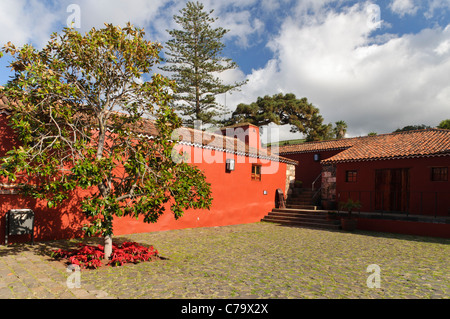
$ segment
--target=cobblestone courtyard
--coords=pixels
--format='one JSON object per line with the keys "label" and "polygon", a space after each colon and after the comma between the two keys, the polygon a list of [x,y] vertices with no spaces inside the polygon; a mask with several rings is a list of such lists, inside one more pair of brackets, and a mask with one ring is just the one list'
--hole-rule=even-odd
{"label": "cobblestone courtyard", "polygon": [[[114,240],[129,240],[154,246],[166,260],[114,267],[105,267],[95,270],[82,270],[81,275],[81,288],[68,289],[66,282],[69,275],[62,263],[50,260],[44,253],[50,249],[75,245],[76,241],[60,241],[48,243],[38,243],[34,246],[18,245],[11,247],[0,246],[0,298],[155,298],[159,299],[178,298],[202,298],[211,299],[240,298],[314,298],[450,298],[450,240],[381,233],[328,231],[283,226],[266,223],[210,228],[190,229],[123,236]],[[373,264],[380,266],[380,288],[368,288],[367,279],[374,273],[367,272],[367,267]]]}

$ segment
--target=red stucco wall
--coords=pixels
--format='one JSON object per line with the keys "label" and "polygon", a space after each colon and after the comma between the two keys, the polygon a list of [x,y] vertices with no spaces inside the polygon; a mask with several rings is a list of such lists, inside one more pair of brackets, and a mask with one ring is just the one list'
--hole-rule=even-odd
{"label": "red stucco wall", "polygon": [[[121,235],[142,232],[147,232],[186,228],[219,226],[250,223],[260,221],[274,206],[274,202],[276,189],[281,188],[285,193],[286,175],[286,164],[234,155],[216,151],[204,150],[190,146],[184,146],[184,150],[190,152],[192,156],[197,156],[194,165],[198,166],[205,174],[208,182],[212,184],[213,203],[211,210],[192,210],[186,211],[183,217],[176,221],[169,210],[162,216],[156,224],[148,224],[132,218],[115,218],[114,223],[114,235]],[[87,222],[84,215],[79,209],[82,191],[72,193],[71,199],[56,209],[49,209],[44,201],[40,201],[15,195],[0,195],[0,243],[4,243],[5,233],[5,215],[10,209],[31,208],[35,213],[35,241],[41,241],[82,237],[81,227]],[[4,155],[15,143],[13,132],[6,126],[6,117],[3,113],[0,117],[0,157]],[[258,163],[262,165],[262,176],[261,181],[251,181],[252,163]],[[226,158],[234,158],[236,162],[235,171],[226,172]],[[22,241],[25,237],[10,237],[10,242]]]}
{"label": "red stucco wall", "polygon": [[[409,213],[412,215],[450,217],[450,181],[442,182],[431,181],[431,168],[445,166],[450,168],[450,156],[436,157],[409,159],[357,162],[336,164],[336,186],[337,202],[341,202],[351,198],[362,202],[361,212],[374,212],[375,170],[380,169],[409,168],[410,188]],[[382,219],[358,218],[358,229],[363,230],[446,238],[450,238],[450,224],[440,223]],[[287,154],[283,156],[296,160],[300,163],[296,168],[296,180],[302,180],[304,184],[309,186],[322,170],[322,165],[314,160],[314,153],[304,153],[300,154]],[[346,183],[346,170],[358,170],[357,183]],[[321,160],[328,158],[341,151],[320,151]]]}
{"label": "red stucco wall", "polygon": [[[450,156],[438,157],[388,160],[342,163],[337,164],[336,179],[337,183],[336,188],[338,201],[345,201],[350,197],[355,200],[360,199],[363,205],[361,211],[374,211],[375,171],[378,169],[409,168],[409,188],[410,198],[409,205],[410,213],[415,214],[435,216],[433,215],[450,217],[450,181],[431,181],[431,167],[450,166]],[[351,183],[345,180],[345,175],[347,170],[357,170],[357,182]]]}
{"label": "red stucco wall", "polygon": [[[309,153],[285,154],[280,154],[284,157],[298,161],[300,163],[296,167],[296,180],[303,182],[303,187],[310,187],[315,179],[321,174],[322,170],[322,166],[320,162],[314,161],[314,151]],[[316,152],[320,155],[320,159],[323,160],[331,157],[342,151],[326,151]],[[320,185],[320,177],[318,182]]]}
{"label": "red stucco wall", "polygon": [[[211,210],[188,210],[180,220],[176,221],[168,211],[156,224],[145,224],[130,218],[117,219],[114,228],[116,234],[125,234],[187,228],[220,226],[258,222],[273,209],[276,190],[280,187],[285,193],[286,164],[277,162],[257,161],[262,166],[262,176],[261,181],[251,181],[252,162],[256,163],[255,159],[218,152],[216,156],[216,163],[200,163],[195,165],[203,171],[212,189],[213,202]],[[226,172],[225,165],[225,158],[231,157],[235,159],[236,163],[235,171]],[[209,150],[203,153],[208,154]]]}

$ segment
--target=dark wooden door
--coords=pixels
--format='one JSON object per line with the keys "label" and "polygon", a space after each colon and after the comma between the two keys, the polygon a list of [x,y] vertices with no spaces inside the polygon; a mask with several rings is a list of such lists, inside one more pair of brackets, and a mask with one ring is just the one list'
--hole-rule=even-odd
{"label": "dark wooden door", "polygon": [[409,208],[409,169],[405,168],[400,168],[398,169],[388,169],[376,170],[375,175],[375,210],[388,211],[406,212]]}

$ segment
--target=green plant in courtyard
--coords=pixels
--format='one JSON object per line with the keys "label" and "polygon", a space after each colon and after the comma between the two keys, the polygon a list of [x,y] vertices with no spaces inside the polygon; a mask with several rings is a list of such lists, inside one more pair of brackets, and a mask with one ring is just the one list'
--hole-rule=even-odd
{"label": "green plant in courtyard", "polygon": [[[52,208],[64,203],[76,189],[86,190],[76,194],[81,197],[80,208],[91,222],[83,228],[88,236],[101,235],[105,238],[105,258],[110,258],[112,251],[113,219],[121,216],[143,217],[144,222],[155,223],[168,207],[178,220],[187,208],[209,208],[212,202],[210,187],[201,171],[193,166],[172,161],[172,151],[175,145],[171,135],[174,130],[181,126],[181,121],[170,106],[171,94],[175,84],[161,75],[152,73],[152,67],[160,62],[161,45],[144,39],[144,30],[136,28],[129,24],[123,28],[108,24],[102,29],[93,29],[84,35],[66,27],[61,35],[54,33],[46,46],[39,51],[29,44],[19,48],[9,42],[2,51],[13,56],[10,66],[15,73],[2,92],[10,102],[11,115],[8,122],[17,135],[19,145],[10,150],[1,160],[0,174],[10,181],[20,185],[22,194],[47,201],[48,207]],[[153,127],[157,132],[150,141],[146,127]]]}
{"label": "green plant in courtyard", "polygon": [[360,202],[361,201],[353,201],[351,198],[346,201],[348,202],[341,202],[340,204],[340,208],[343,209],[347,210],[348,213],[350,218],[354,209],[360,209],[362,206]]}
{"label": "green plant in courtyard", "polygon": [[[58,259],[67,259],[69,264],[80,266],[80,267],[85,269],[89,268],[94,269],[103,266],[102,260],[104,259],[104,247],[100,245],[95,246],[93,245],[78,244],[79,248],[68,251],[61,249],[56,250],[51,253],[51,257]],[[114,250],[110,260],[105,264],[108,266],[121,266],[126,263],[138,263],[144,261],[148,261],[159,258],[157,250],[152,246],[146,247],[135,242],[125,242],[120,245],[113,244]]]}
{"label": "green plant in courtyard", "polygon": [[341,218],[341,225],[344,230],[352,231],[356,229],[357,227],[357,220],[352,217],[352,213],[354,209],[360,209],[362,206],[360,202],[359,201],[355,201],[350,198],[345,202],[341,202],[340,204],[340,208],[343,209],[347,210],[348,214],[348,216]]}

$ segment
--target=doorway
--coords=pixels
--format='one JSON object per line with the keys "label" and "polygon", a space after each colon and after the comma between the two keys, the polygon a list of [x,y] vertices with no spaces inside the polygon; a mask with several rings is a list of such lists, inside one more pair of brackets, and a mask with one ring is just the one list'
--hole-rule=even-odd
{"label": "doorway", "polygon": [[375,171],[375,210],[381,211],[400,212],[407,212],[409,209],[409,185],[410,177],[408,168],[398,168],[396,169],[380,169]]}

